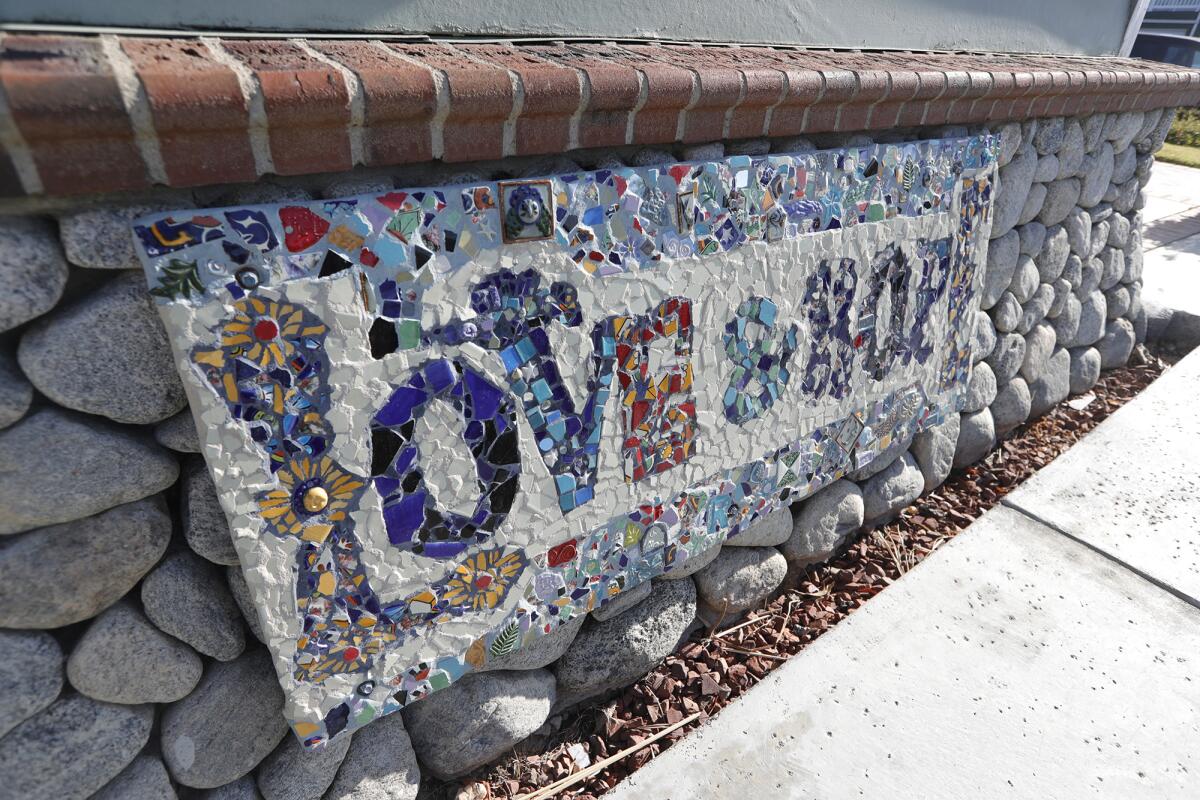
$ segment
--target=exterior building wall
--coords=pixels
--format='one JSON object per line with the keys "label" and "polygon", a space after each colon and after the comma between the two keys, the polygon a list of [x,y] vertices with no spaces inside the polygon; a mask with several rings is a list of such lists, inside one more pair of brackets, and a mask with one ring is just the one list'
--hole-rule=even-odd
{"label": "exterior building wall", "polygon": [[223,0],[188,6],[139,0],[102,4],[65,0],[10,0],[5,10],[7,18],[43,23],[171,29],[190,31],[332,32],[375,35],[430,35],[457,37],[504,37],[638,39],[764,43],[818,47],[879,48],[1065,53],[1092,55],[1118,54],[1133,5],[1129,0],[1011,0],[1001,4],[986,0],[866,0],[853,4],[792,0],[784,4],[762,0],[704,6],[702,14],[687,0],[653,3],[622,0],[600,4],[574,0],[540,3],[509,0],[484,6],[470,0],[415,0],[403,3],[381,0],[355,3],[351,10],[315,0],[265,6]]}

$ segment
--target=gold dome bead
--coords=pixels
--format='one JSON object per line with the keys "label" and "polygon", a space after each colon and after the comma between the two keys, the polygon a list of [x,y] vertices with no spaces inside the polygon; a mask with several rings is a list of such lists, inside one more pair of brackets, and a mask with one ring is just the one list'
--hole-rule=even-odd
{"label": "gold dome bead", "polygon": [[303,497],[303,502],[305,509],[311,513],[316,513],[321,511],[327,507],[329,502],[328,492],[320,486],[310,488],[306,491]]}

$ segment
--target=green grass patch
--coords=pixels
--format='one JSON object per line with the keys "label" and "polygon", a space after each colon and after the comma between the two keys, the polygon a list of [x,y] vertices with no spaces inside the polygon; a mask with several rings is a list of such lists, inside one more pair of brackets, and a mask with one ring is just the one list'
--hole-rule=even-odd
{"label": "green grass patch", "polygon": [[1163,144],[1162,148],[1154,155],[1156,159],[1162,161],[1196,168],[1200,168],[1200,147],[1193,147],[1174,144],[1168,142]]}
{"label": "green grass patch", "polygon": [[1167,143],[1189,147],[1200,147],[1200,109],[1192,108],[1184,108],[1177,111],[1176,118],[1166,138]]}

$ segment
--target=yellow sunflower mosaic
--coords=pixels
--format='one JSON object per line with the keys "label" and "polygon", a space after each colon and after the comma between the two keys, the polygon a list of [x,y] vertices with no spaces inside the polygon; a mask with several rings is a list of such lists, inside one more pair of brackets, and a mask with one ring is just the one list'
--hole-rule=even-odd
{"label": "yellow sunflower mosaic", "polygon": [[525,559],[517,552],[505,553],[497,548],[476,553],[460,563],[445,584],[442,599],[451,607],[463,607],[478,611],[497,607],[525,567]]}
{"label": "yellow sunflower mosaic", "polygon": [[304,310],[291,305],[257,297],[250,296],[234,304],[234,315],[221,328],[221,347],[232,356],[246,358],[262,368],[286,367],[294,349],[293,341],[298,338],[321,335],[326,329],[323,323],[306,321]]}
{"label": "yellow sunflower mosaic", "polygon": [[364,485],[364,481],[337,466],[330,457],[311,458],[303,456],[292,460],[280,468],[276,475],[281,485],[259,497],[259,506],[262,517],[281,535],[298,536],[306,541],[321,542],[327,537],[334,525],[346,519],[347,509],[356,491]]}

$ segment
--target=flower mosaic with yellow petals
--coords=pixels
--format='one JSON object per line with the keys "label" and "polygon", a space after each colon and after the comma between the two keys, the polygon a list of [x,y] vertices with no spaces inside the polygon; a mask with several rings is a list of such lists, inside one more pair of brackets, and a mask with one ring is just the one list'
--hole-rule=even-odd
{"label": "flower mosaic with yellow petals", "polygon": [[324,456],[317,459],[303,457],[292,460],[276,473],[282,487],[264,493],[258,502],[262,515],[280,535],[298,536],[309,541],[322,541],[328,534],[332,526],[345,520],[350,503],[356,491],[364,486],[364,481],[338,467],[329,456]]}
{"label": "flower mosaic with yellow petals", "polygon": [[480,551],[469,557],[457,566],[451,576],[447,579],[442,597],[450,607],[462,607],[477,611],[498,607],[523,569],[527,561],[517,552],[505,553],[499,549]]}
{"label": "flower mosaic with yellow petals", "polygon": [[234,304],[235,314],[221,329],[221,347],[230,355],[244,358],[263,368],[286,367],[293,353],[295,339],[323,334],[326,330],[324,324],[306,324],[304,310],[291,305],[250,295]]}

